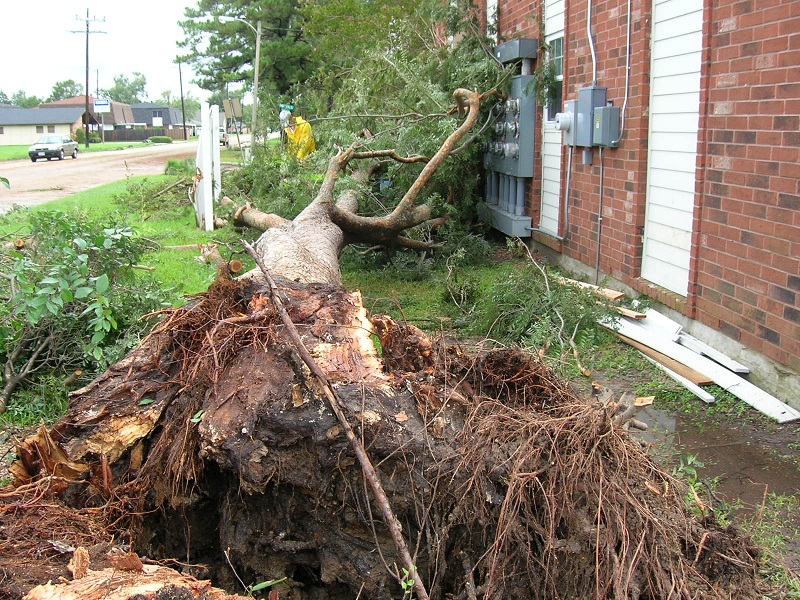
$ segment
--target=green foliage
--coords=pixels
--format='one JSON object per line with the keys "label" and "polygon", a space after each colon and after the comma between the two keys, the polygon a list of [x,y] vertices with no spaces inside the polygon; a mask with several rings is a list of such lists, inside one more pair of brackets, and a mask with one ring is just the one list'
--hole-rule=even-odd
{"label": "green foliage", "polygon": [[[128,226],[112,222],[101,223],[81,214],[66,214],[55,211],[40,211],[27,214],[29,241],[25,250],[11,252],[3,257],[4,276],[0,281],[0,292],[7,300],[0,308],[0,358],[10,369],[4,382],[4,392],[40,372],[83,370],[92,374],[124,354],[153,323],[140,320],[141,316],[165,306],[166,292],[158,281],[132,270],[145,248]],[[15,213],[3,218],[17,220],[19,215]]]}
{"label": "green foliage", "polygon": [[59,378],[54,375],[46,375],[32,382],[27,386],[17,391],[13,402],[8,406],[7,411],[0,416],[0,423],[7,423],[22,427],[34,426],[41,422],[50,423],[61,417],[66,411],[69,405],[68,392],[61,382],[64,378]]}
{"label": "green foliage", "polygon": [[171,137],[167,136],[150,136],[152,137],[148,138],[149,142],[154,143],[172,143],[173,141]]}
{"label": "green foliage", "polygon": [[[127,182],[123,191],[113,194],[112,198],[123,214],[134,216],[139,220],[167,217],[182,213],[185,206],[188,201],[178,188],[171,193],[158,193],[170,185],[161,180],[141,179],[132,179]],[[166,171],[179,170],[173,175],[192,173],[194,169],[189,169],[186,162],[173,159],[166,166]]]}
{"label": "green foliage", "polygon": [[257,583],[253,585],[248,588],[248,596],[251,596],[255,593],[263,590],[273,586],[286,580],[286,577],[281,577],[283,578],[269,580]]}
{"label": "green foliage", "polygon": [[[227,194],[236,203],[250,201],[263,211],[278,214],[286,218],[293,218],[313,200],[319,186],[319,170],[311,163],[299,163],[294,157],[274,146],[266,146],[257,148],[256,159],[241,169],[229,173],[226,177]],[[346,179],[339,185],[345,185]]]}
{"label": "green foliage", "polygon": [[47,100],[49,102],[76,97],[84,93],[84,86],[71,79],[62,81],[56,82],[53,86],[51,93]]}
{"label": "green foliage", "polygon": [[403,598],[407,598],[409,599],[413,598],[413,594],[415,581],[411,576],[411,573],[404,567],[402,567],[402,575],[400,579],[400,584],[402,588],[403,592]]}
{"label": "green foliage", "polygon": [[612,320],[616,317],[612,309],[585,289],[559,282],[557,272],[535,260],[529,259],[515,263],[514,269],[503,279],[492,285],[474,317],[473,327],[489,336],[507,343],[513,343],[536,349],[550,350],[548,356],[562,360],[567,354],[590,348],[605,334],[598,322],[602,319]]}
{"label": "green foliage", "polygon": [[172,158],[167,160],[164,173],[166,175],[180,176],[184,177],[194,175],[195,171],[195,159],[180,159]]}
{"label": "green foliage", "polygon": [[42,104],[42,99],[36,96],[27,96],[23,90],[18,90],[17,92],[13,93],[10,99],[10,103],[14,106],[24,108],[35,108]]}
{"label": "green foliage", "polygon": [[117,102],[128,104],[132,104],[140,102],[145,98],[146,82],[146,77],[141,73],[135,71],[130,79],[126,76],[122,74],[113,77],[114,85],[107,89],[101,90],[101,95]]}
{"label": "green foliage", "polygon": [[[231,0],[222,5],[214,0],[199,0],[196,7],[186,7],[185,12],[187,20],[180,22],[186,38],[178,43],[187,53],[179,59],[192,66],[201,88],[211,91],[225,90],[229,82],[242,83],[245,89],[251,89],[255,56],[256,27],[259,20],[262,24],[262,35],[259,90],[283,93],[295,83],[306,79],[314,70],[317,59],[312,46],[306,41],[302,28],[302,19],[297,10],[298,0],[262,0],[256,3],[249,0]],[[246,21],[220,22],[218,16],[232,17]]]}

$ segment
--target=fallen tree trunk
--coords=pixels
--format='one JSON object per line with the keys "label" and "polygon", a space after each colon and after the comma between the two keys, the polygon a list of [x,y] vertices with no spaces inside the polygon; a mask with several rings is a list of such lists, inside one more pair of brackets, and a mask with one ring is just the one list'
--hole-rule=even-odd
{"label": "fallen tree trunk", "polygon": [[[83,511],[117,502],[132,507],[126,518],[113,520],[113,529],[141,555],[207,564],[217,586],[239,590],[242,581],[283,580],[272,590],[282,599],[400,598],[415,590],[436,598],[486,599],[756,597],[757,554],[743,537],[694,515],[684,506],[684,487],[656,465],[614,420],[614,407],[578,397],[541,362],[516,349],[465,348],[450,340],[433,341],[413,326],[366,313],[358,293],[341,288],[337,254],[349,239],[404,245],[403,230],[429,221],[430,211],[413,203],[422,186],[413,186],[395,211],[380,218],[358,216],[355,191],[333,199],[333,184],[351,160],[383,158],[391,153],[360,152],[353,147],[332,158],[318,198],[293,221],[277,220],[255,244],[264,267],[278,284],[274,289],[258,271],[234,279],[224,276],[185,307],[172,310],[134,352],[71,397],[69,413],[50,431],[43,430],[20,446],[13,473],[22,486],[56,476],[58,494]],[[477,118],[478,94],[459,90],[457,97],[470,115],[421,171],[422,184]],[[277,306],[284,307],[303,344],[292,342]],[[299,346],[305,347],[324,377],[311,373]],[[345,428],[324,397],[335,393]],[[362,448],[375,473],[366,474],[356,448]],[[386,499],[369,490],[372,476],[378,479]],[[386,527],[386,500],[398,529]]]}

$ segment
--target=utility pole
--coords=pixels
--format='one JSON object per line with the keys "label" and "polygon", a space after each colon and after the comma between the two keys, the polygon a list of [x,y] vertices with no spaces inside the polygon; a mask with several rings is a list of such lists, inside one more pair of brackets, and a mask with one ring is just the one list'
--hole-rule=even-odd
{"label": "utility pole", "polygon": [[[89,149],[89,90],[89,35],[93,33],[107,33],[104,31],[90,31],[90,23],[105,22],[105,16],[101,19],[93,18],[90,19],[89,10],[87,7],[85,22],[85,33],[86,37],[85,48],[85,109],[84,116],[85,138],[85,147]],[[83,30],[72,30],[71,33],[83,33]],[[80,21],[85,20],[76,14],[76,20]]]}
{"label": "utility pole", "polygon": [[179,79],[181,99],[182,124],[183,130],[183,136],[184,140],[188,140],[188,134],[186,126],[184,95],[182,80],[182,76],[181,63],[182,62],[178,61],[179,75]]}

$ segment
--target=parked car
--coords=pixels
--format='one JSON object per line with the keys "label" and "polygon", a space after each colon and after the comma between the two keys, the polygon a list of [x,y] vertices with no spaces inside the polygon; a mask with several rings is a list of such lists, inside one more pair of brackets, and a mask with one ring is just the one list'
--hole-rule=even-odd
{"label": "parked car", "polygon": [[[218,128],[219,139],[220,145],[228,147],[229,143],[229,137],[227,131],[223,126]],[[196,129],[198,138],[202,135],[202,127],[198,127],[197,130]]]}
{"label": "parked car", "polygon": [[28,155],[34,163],[40,158],[46,158],[50,160],[57,158],[62,161],[66,155],[72,156],[73,159],[77,158],[79,144],[68,136],[62,135],[46,135],[39,138],[37,142],[29,147]]}

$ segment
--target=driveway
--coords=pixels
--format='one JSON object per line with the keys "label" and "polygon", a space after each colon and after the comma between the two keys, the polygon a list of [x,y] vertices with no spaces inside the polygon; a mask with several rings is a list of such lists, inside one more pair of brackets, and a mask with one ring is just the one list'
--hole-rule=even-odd
{"label": "driveway", "polygon": [[167,160],[171,158],[187,158],[196,156],[198,142],[190,141],[112,151],[92,153],[80,153],[77,159],[66,158],[62,160],[32,162],[28,160],[6,161],[0,163],[0,174],[9,180],[11,189],[0,186],[0,213],[4,213],[15,205],[30,206],[61,198],[95,187],[134,176],[163,174]]}

